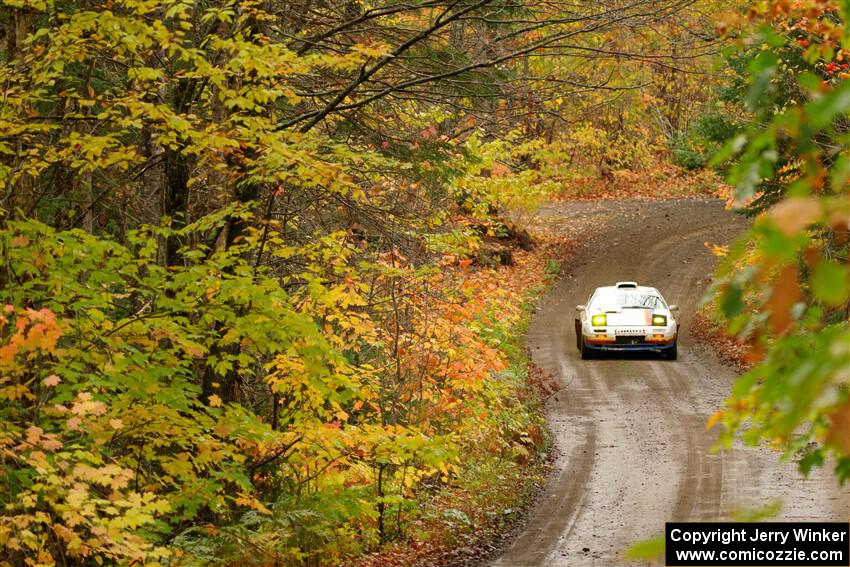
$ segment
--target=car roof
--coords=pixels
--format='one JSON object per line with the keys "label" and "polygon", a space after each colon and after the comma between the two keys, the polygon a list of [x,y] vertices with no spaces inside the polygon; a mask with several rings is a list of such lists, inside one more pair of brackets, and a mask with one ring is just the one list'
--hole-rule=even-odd
{"label": "car roof", "polygon": [[647,286],[623,287],[619,287],[616,285],[611,286],[603,286],[596,288],[596,291],[605,290],[615,291],[619,289],[628,290],[633,290],[648,293],[653,292],[656,294],[661,295],[656,288]]}

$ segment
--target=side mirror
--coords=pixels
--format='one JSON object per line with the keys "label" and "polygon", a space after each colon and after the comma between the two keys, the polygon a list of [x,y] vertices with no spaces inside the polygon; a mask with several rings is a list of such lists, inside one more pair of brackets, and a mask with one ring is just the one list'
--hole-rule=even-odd
{"label": "side mirror", "polygon": [[582,304],[576,306],[576,310],[581,312],[586,310],[586,305]]}
{"label": "side mirror", "polygon": [[675,305],[669,305],[669,311],[674,312],[679,312],[679,306],[674,304]]}

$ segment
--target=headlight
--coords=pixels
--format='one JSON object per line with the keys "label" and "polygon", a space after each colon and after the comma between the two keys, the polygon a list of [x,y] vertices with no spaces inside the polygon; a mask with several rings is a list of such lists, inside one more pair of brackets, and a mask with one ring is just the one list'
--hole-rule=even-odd
{"label": "headlight", "polygon": [[667,322],[667,317],[663,315],[653,315],[652,320],[652,324],[655,326],[666,326]]}
{"label": "headlight", "polygon": [[598,314],[591,317],[591,322],[592,326],[605,326],[607,323],[607,314]]}

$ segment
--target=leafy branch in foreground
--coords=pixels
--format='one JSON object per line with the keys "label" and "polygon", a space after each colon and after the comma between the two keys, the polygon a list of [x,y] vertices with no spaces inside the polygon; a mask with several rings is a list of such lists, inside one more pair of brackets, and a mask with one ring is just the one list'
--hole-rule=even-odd
{"label": "leafy branch in foreground", "polygon": [[[733,249],[718,273],[717,304],[730,332],[749,344],[754,368],[737,381],[725,409],[711,418],[710,425],[720,420],[726,428],[720,440],[728,445],[739,430],[750,444],[765,441],[798,459],[803,472],[825,464],[831,454],[839,482],[850,480],[850,274],[847,263],[850,250],[850,156],[847,151],[850,140],[850,86],[845,73],[835,71],[846,67],[848,32],[845,3],[799,2],[768,9],[765,4],[750,12],[757,29],[743,46],[751,55],[748,104],[755,115],[750,127],[730,141],[720,160],[739,151],[731,175],[738,203],[753,202],[762,210],[750,231]],[[778,99],[786,101],[779,107],[769,103]],[[820,16],[807,18],[814,8]],[[770,201],[758,200],[769,192]]]}

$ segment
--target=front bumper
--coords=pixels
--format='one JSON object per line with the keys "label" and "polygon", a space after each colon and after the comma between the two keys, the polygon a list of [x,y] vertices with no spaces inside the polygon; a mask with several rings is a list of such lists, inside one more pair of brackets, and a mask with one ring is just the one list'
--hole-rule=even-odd
{"label": "front bumper", "polygon": [[[626,341],[618,340],[618,336],[622,337],[621,333],[625,327],[612,326],[603,328],[590,326],[586,322],[581,326],[582,338],[586,348],[596,351],[615,352],[653,352],[660,353],[675,348],[678,336],[679,326],[677,322],[672,321],[667,325],[662,327],[656,326],[636,327],[638,326],[626,327],[631,333],[627,336],[632,340]],[[632,335],[638,333],[636,337]]]}
{"label": "front bumper", "polygon": [[675,339],[664,343],[657,342],[648,343],[619,344],[610,342],[602,343],[595,343],[585,339],[585,348],[596,351],[605,352],[654,352],[659,353],[674,348],[675,344]]}

